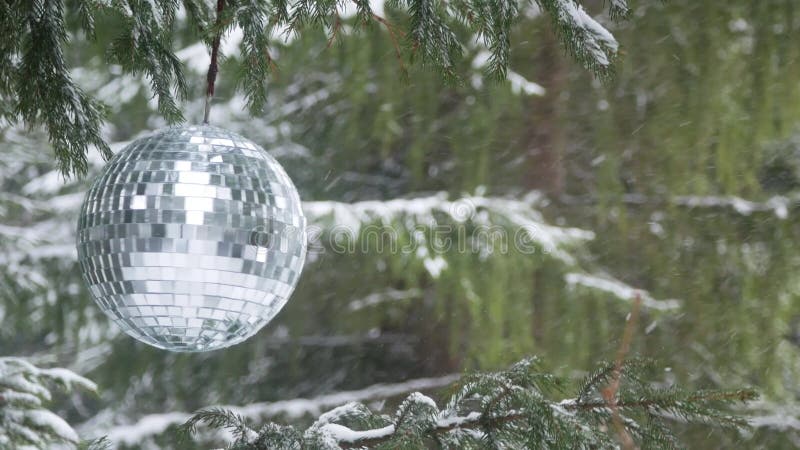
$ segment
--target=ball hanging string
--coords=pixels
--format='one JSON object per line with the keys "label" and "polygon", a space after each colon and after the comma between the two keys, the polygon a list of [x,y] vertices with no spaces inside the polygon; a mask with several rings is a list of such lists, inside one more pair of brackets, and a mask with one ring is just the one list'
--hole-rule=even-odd
{"label": "ball hanging string", "polygon": [[222,12],[225,6],[225,0],[217,0],[216,19],[215,24],[216,32],[212,41],[211,50],[211,58],[207,75],[207,84],[203,124],[208,124],[211,105],[211,101],[214,95],[216,78],[218,71],[218,56],[221,39],[221,20]]}

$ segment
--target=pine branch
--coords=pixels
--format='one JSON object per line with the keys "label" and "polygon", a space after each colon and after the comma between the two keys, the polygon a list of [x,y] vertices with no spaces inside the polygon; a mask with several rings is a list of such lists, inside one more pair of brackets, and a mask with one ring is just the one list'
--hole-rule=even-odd
{"label": "pine branch", "polygon": [[[667,419],[723,426],[745,426],[745,421],[724,412],[720,407],[736,401],[746,402],[756,398],[756,393],[748,389],[700,391],[687,391],[677,387],[661,388],[641,381],[642,372],[648,367],[636,359],[630,367],[625,364],[636,326],[641,299],[638,295],[625,327],[615,362],[604,364],[581,382],[574,397],[556,401],[547,394],[561,385],[556,377],[544,371],[536,357],[522,360],[503,372],[474,374],[463,377],[444,408],[440,410],[432,399],[419,393],[412,393],[400,405],[392,421],[371,411],[360,403],[349,403],[322,415],[301,437],[294,427],[271,424],[261,429],[269,433],[269,440],[264,432],[250,439],[247,432],[235,432],[237,439],[231,448],[241,449],[284,448],[288,449],[423,448],[433,441],[440,448],[615,448],[621,443],[624,448],[638,448],[637,440],[651,448],[671,449],[677,447],[677,438],[668,430]],[[198,411],[182,428],[187,435],[196,432],[196,423],[205,422],[214,426],[250,430],[241,418],[223,410]],[[610,421],[618,441],[610,433]]]}
{"label": "pine branch", "polygon": [[78,444],[78,437],[74,430],[62,419],[45,407],[52,398],[52,387],[56,386],[67,392],[77,386],[89,391],[96,392],[96,384],[66,369],[41,369],[20,358],[2,357],[0,361],[0,448],[50,448],[56,444]]}
{"label": "pine branch", "polygon": [[[399,406],[393,420],[389,421],[358,403],[347,404],[324,414],[303,435],[292,427],[269,424],[256,435],[247,439],[249,429],[240,417],[221,410],[201,411],[183,426],[188,434],[195,432],[197,423],[205,422],[213,427],[226,427],[234,429],[237,440],[231,448],[252,449],[271,448],[418,448],[435,441],[444,448],[459,448],[470,445],[481,447],[490,442],[494,446],[518,448],[536,444],[545,448],[611,447],[615,441],[608,426],[616,413],[620,425],[631,439],[652,444],[651,448],[671,448],[677,440],[666,424],[677,418],[684,421],[724,426],[743,426],[742,420],[724,413],[718,406],[738,401],[747,402],[757,397],[753,390],[685,391],[677,388],[659,389],[627,383],[626,373],[638,372],[637,365],[618,372],[619,391],[613,406],[597,392],[595,397],[582,394],[585,386],[581,385],[575,397],[563,400],[550,400],[541,387],[551,385],[554,378],[526,359],[503,372],[470,375],[464,378],[446,406],[440,410],[430,398],[418,393],[411,394]],[[268,445],[276,439],[293,444],[288,447]]]}
{"label": "pine branch", "polygon": [[[23,36],[6,35],[3,40],[18,39],[18,48],[10,47],[21,55],[18,65],[14,63],[14,55],[6,53],[1,57],[9,64],[0,71],[15,71],[12,76],[0,76],[0,79],[13,79],[14,89],[11,98],[16,100],[12,116],[21,118],[29,127],[40,125],[44,126],[54,147],[59,168],[66,174],[84,174],[88,167],[86,155],[90,147],[96,147],[106,158],[111,155],[110,149],[99,134],[104,114],[104,106],[87,95],[70,79],[62,48],[67,39],[64,21],[64,6],[61,0],[40,0],[16,3],[29,8],[9,15],[8,20],[21,19],[24,26],[13,30]],[[4,21],[4,30],[9,24]],[[8,87],[4,85],[3,90],[7,91]]]}
{"label": "pine branch", "polygon": [[[181,103],[188,91],[181,64],[173,50],[177,9],[182,5],[197,32],[211,46],[211,61],[207,78],[206,99],[213,97],[218,65],[220,41],[228,30],[238,26],[243,31],[238,89],[244,92],[251,112],[258,113],[266,102],[266,83],[276,66],[270,51],[274,31],[283,29],[295,34],[318,28],[330,30],[329,46],[338,38],[348,21],[340,17],[341,0],[218,0],[215,15],[205,2],[197,0],[88,0],[68,3],[87,37],[96,38],[96,23],[107,18],[121,20],[120,32],[111,39],[108,48],[109,62],[118,64],[126,74],[146,76],[160,113],[170,123],[183,121]],[[63,51],[71,36],[65,25],[65,0],[32,0],[0,3],[0,31],[4,38],[0,44],[0,95],[9,100],[0,106],[0,116],[12,123],[22,122],[30,127],[43,126],[48,133],[63,175],[83,175],[87,169],[87,152],[94,146],[107,158],[112,154],[100,131],[105,115],[105,107],[80,89],[70,78]],[[360,24],[377,22],[383,26],[392,41],[400,72],[405,75],[407,62],[435,68],[448,80],[459,81],[458,64],[468,40],[478,39],[491,53],[487,70],[491,77],[501,79],[506,76],[511,54],[511,31],[520,15],[519,2],[515,0],[388,0],[387,5],[408,21],[395,24],[373,12],[367,0],[352,0],[356,10],[355,21]],[[537,4],[548,13],[568,51],[598,76],[608,76],[618,46],[612,35],[589,15],[573,0],[537,0]],[[629,10],[624,0],[609,0],[608,11],[612,18],[627,18]]]}
{"label": "pine branch", "polygon": [[[609,77],[612,73],[612,62],[618,50],[618,44],[613,35],[588,14],[576,0],[535,0],[541,9],[547,12],[552,19],[557,34],[568,52],[589,70],[601,77]],[[611,6],[611,17],[626,17],[629,13],[626,2],[622,0],[615,0],[610,2]]]}

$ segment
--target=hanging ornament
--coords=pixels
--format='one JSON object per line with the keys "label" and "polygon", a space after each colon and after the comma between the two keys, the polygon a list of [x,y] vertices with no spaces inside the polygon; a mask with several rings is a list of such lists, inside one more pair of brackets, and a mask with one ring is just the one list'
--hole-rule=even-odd
{"label": "hanging ornament", "polygon": [[81,271],[98,306],[130,336],[161,349],[186,352],[212,350],[232,345],[249,338],[273,318],[286,303],[300,276],[306,253],[305,222],[297,189],[278,162],[258,145],[224,129],[205,125],[166,128],[130,144],[111,159],[86,195],[79,220],[77,246]]}

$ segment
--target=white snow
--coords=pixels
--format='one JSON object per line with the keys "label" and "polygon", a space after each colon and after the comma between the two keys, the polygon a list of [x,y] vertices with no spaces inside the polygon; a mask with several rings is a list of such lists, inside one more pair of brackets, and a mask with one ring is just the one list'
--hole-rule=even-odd
{"label": "white snow", "polygon": [[356,416],[361,414],[361,404],[356,402],[350,402],[334,408],[320,415],[312,426],[313,427],[319,427],[325,424],[335,422],[346,416]]}
{"label": "white snow", "polygon": [[[239,54],[238,50],[241,43],[243,39],[243,30],[237,26],[232,29],[228,35],[224,36],[222,40],[221,39],[220,50],[224,56],[235,56]],[[210,62],[210,55],[209,60]]]}
{"label": "white snow", "polygon": [[424,404],[425,405],[436,410],[438,410],[436,403],[433,399],[419,392],[413,392],[407,397],[406,401],[414,403]]}
{"label": "white snow", "polygon": [[791,415],[781,412],[777,412],[775,413],[755,416],[747,418],[747,422],[751,427],[760,428],[768,428],[776,431],[785,432],[791,430],[800,431],[800,418],[796,415]]}
{"label": "white snow", "polygon": [[117,446],[122,445],[136,445],[148,437],[157,435],[163,433],[168,428],[173,425],[180,424],[186,421],[190,418],[189,414],[181,412],[170,412],[172,413],[154,414],[148,415],[143,417],[133,424],[127,425],[119,425],[105,431],[108,440]]}
{"label": "white snow", "polygon": [[480,420],[481,415],[478,411],[474,411],[465,416],[442,416],[437,419],[437,426],[443,428],[457,427],[469,423],[476,422]]}
{"label": "white snow", "polygon": [[582,6],[573,0],[560,0],[557,2],[558,14],[558,18],[568,23],[570,28],[574,30],[581,30],[585,48],[591,55],[597,64],[605,66],[610,65],[609,56],[617,53],[618,47],[618,43],[611,33],[604,27],[589,15],[585,11]]}
{"label": "white snow", "polygon": [[389,289],[385,291],[373,293],[359,299],[353,300],[349,303],[348,307],[350,311],[357,311],[372,306],[387,302],[392,302],[416,298],[421,295],[421,290],[413,287],[412,289],[404,290]]}
{"label": "white snow", "polygon": [[[0,396],[6,400],[4,407],[4,418],[2,428],[11,429],[25,436],[32,437],[31,441],[43,448],[46,440],[54,440],[49,437],[74,443],[78,442],[78,435],[68,423],[49,410],[38,408],[44,400],[50,400],[52,395],[49,389],[49,381],[55,380],[63,384],[68,390],[76,384],[94,391],[96,386],[88,380],[68,370],[58,368],[40,369],[24,359],[12,357],[0,357],[0,378],[2,382],[0,389]],[[39,436],[41,430],[51,437]]]}
{"label": "white snow", "polygon": [[[333,420],[324,420],[315,423],[312,428],[320,431],[337,444],[344,443],[356,443],[363,440],[384,438],[395,433],[396,429],[395,425],[390,424],[380,428],[365,430],[355,430],[339,424],[331,423]],[[447,429],[456,428],[479,422],[482,414],[474,410],[465,416],[456,415],[450,410],[441,412],[436,418],[435,426],[440,429]],[[424,404],[438,412],[437,404],[430,398],[418,392],[413,392],[404,402],[412,402]],[[340,411],[337,407],[335,415],[326,419],[334,419],[349,411],[347,409]]]}
{"label": "white snow", "polygon": [[113,98],[114,102],[111,107],[118,111],[120,106],[132,100],[139,92],[142,85],[136,77],[127,74],[114,77],[103,86],[97,90],[96,95],[100,98]]}
{"label": "white snow", "polygon": [[395,425],[388,425],[382,428],[360,431],[356,431],[342,425],[330,423],[320,426],[320,431],[327,434],[337,442],[340,443],[353,443],[362,440],[380,438],[392,435],[395,431]]}
{"label": "white snow", "polygon": [[795,197],[791,198],[783,196],[775,196],[762,203],[747,200],[734,196],[721,197],[713,196],[680,196],[673,199],[674,204],[691,208],[702,207],[732,208],[735,212],[746,216],[750,215],[754,212],[773,212],[776,217],[780,219],[786,219],[788,216],[788,209],[791,204],[796,203],[799,199]]}
{"label": "white snow", "polygon": [[426,258],[422,261],[425,268],[431,276],[432,278],[437,279],[441,274],[448,266],[446,260],[440,256],[437,256],[433,258]]}
{"label": "white snow", "polygon": [[[457,380],[460,375],[449,375],[441,377],[416,379],[392,384],[376,384],[360,390],[339,392],[308,399],[303,398],[271,402],[256,403],[240,406],[220,406],[255,422],[261,422],[279,416],[284,417],[289,420],[300,418],[307,415],[318,416],[328,409],[353,402],[366,402],[393,397],[415,391],[434,389],[446,386]],[[169,426],[184,423],[191,415],[182,411],[162,414],[153,414],[144,416],[134,423],[108,427],[109,419],[104,416],[104,420],[90,421],[78,428],[84,435],[108,435],[109,440],[116,445],[124,443],[130,445],[137,444],[166,430]]]}
{"label": "white snow", "polygon": [[764,400],[756,400],[748,403],[744,409],[746,409],[747,421],[750,426],[756,428],[763,428],[773,430],[777,432],[800,431],[800,405],[788,403],[786,404],[775,403]]}
{"label": "white snow", "polygon": [[[345,203],[330,201],[304,202],[303,209],[310,222],[329,230],[335,228],[338,232],[346,231],[352,236],[357,236],[363,226],[376,223],[388,227],[394,226],[403,227],[404,222],[416,225],[437,225],[436,214],[445,214],[457,222],[463,222],[467,216],[484,226],[500,225],[508,228],[511,234],[506,238],[524,252],[533,253],[539,250],[571,264],[575,261],[565,248],[594,238],[594,233],[587,230],[549,225],[535,207],[543,200],[540,194],[533,192],[520,199],[498,197],[466,196],[450,201],[447,193],[442,192],[431,196],[406,199],[402,198],[383,201],[367,201],[352,203]],[[425,261],[425,267],[433,277],[438,276],[445,267],[420,246],[417,250],[417,256]],[[423,243],[416,239],[418,245]]]}
{"label": "white snow", "polygon": [[[355,16],[357,12],[357,9],[354,2],[345,2],[342,7],[339,11],[339,15],[343,18],[349,18]],[[384,8],[385,0],[369,0],[370,8],[374,14],[383,17],[385,13]]]}
{"label": "white snow", "polygon": [[485,67],[488,63],[488,62],[491,57],[491,53],[487,50],[483,49],[476,54],[472,61],[472,67],[475,69],[481,69]]}
{"label": "white snow", "polygon": [[73,371],[62,368],[49,368],[47,369],[39,369],[39,373],[43,376],[56,380],[64,384],[69,390],[77,386],[90,391],[97,391],[97,385],[90,380],[73,372]]}
{"label": "white snow", "polygon": [[175,52],[176,57],[182,61],[186,66],[190,70],[197,73],[205,73],[208,69],[210,58],[209,51],[206,45],[202,42],[198,42]]}
{"label": "white snow", "polygon": [[587,274],[573,272],[565,274],[565,281],[570,287],[575,286],[581,286],[598,290],[610,293],[620,299],[627,301],[632,301],[638,294],[642,302],[642,306],[651,309],[661,311],[667,311],[679,309],[681,305],[680,301],[675,299],[663,300],[656,300],[646,291],[634,288],[618,280]]}
{"label": "white snow", "polygon": [[507,78],[510,83],[511,89],[513,93],[518,94],[532,95],[541,96],[545,95],[546,91],[544,87],[534,82],[528,80],[516,72],[509,70],[507,74]]}
{"label": "white snow", "polygon": [[26,392],[10,391],[6,391],[2,393],[3,400],[5,404],[15,404],[22,403],[35,406],[41,405],[41,399],[37,396]]}
{"label": "white snow", "polygon": [[412,391],[432,389],[445,386],[458,379],[458,374],[434,378],[422,378],[394,384],[378,384],[356,391],[346,391],[325,395],[311,399],[298,399],[266,403],[255,403],[238,408],[237,411],[247,417],[255,419],[261,419],[273,417],[279,414],[285,415],[291,418],[297,418],[307,415],[318,415],[324,410],[335,406],[352,402],[364,402],[396,396]]}
{"label": "white snow", "polygon": [[48,172],[45,175],[34,178],[22,187],[22,193],[31,195],[35,193],[44,194],[54,193],[57,192],[64,187],[64,177],[56,170]]}
{"label": "white snow", "polygon": [[39,409],[35,410],[29,410],[25,411],[25,418],[38,428],[49,429],[55,435],[64,440],[77,443],[79,439],[77,434],[67,422],[55,414],[47,410]]}
{"label": "white snow", "polygon": [[[545,94],[546,90],[540,85],[527,79],[515,71],[508,70],[507,75],[507,80],[509,81],[511,89],[514,94],[536,95],[541,96]],[[486,49],[482,49],[476,53],[471,64],[474,69],[479,70],[486,67],[492,54]],[[474,74],[477,79],[473,79],[473,84],[479,89],[483,84],[483,79],[479,74]]]}

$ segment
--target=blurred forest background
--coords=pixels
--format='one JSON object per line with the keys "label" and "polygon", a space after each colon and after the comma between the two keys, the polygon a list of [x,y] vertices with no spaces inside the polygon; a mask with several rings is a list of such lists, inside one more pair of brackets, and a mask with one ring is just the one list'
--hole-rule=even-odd
{"label": "blurred forest background", "polygon": [[[344,32],[330,48],[323,32],[275,43],[277,74],[270,82],[268,105],[261,114],[249,116],[242,97],[234,94],[237,32],[227,35],[212,122],[257,141],[283,164],[300,191],[316,240],[295,294],[277,318],[250,341],[218,352],[178,355],[151,348],[120,333],[94,304],[81,279],[74,246],[77,211],[91,178],[104,164],[97,154],[87,179],[63,179],[57,170],[45,135],[6,126],[0,129],[0,355],[28,356],[35,364],[65,366],[97,382],[100,395],[66,395],[56,409],[86,438],[107,435],[121,448],[181,448],[169,430],[197,408],[217,404],[248,406],[251,420],[308,421],[323,409],[355,396],[377,405],[406,390],[441,387],[465,369],[499,369],[527,354],[539,354],[558,374],[580,376],[599,360],[613,358],[635,288],[645,290],[642,316],[632,352],[656,358],[667,368],[662,379],[696,388],[754,386],[763,397],[741,412],[752,416],[748,433],[688,427],[681,434],[695,448],[797,448],[800,442],[800,148],[800,6],[793,0],[690,1],[638,0],[631,19],[617,24],[600,15],[622,46],[614,78],[602,83],[564,54],[549,25],[532,6],[514,29],[511,71],[506,83],[484,79],[485,49],[476,43],[459,68],[463,84],[445,83],[439,75],[412,65],[404,78],[387,31],[376,25],[356,33]],[[146,81],[121,73],[103,57],[103,49],[116,24],[97,23],[98,43],[76,34],[68,50],[75,80],[111,107],[105,135],[115,148],[166,124],[156,113]],[[331,251],[328,238],[338,225],[392,227],[399,243],[419,243],[414,252]],[[466,251],[437,252],[436,227],[451,224],[454,243],[479,226],[536,230],[525,238],[527,251],[497,251],[490,240],[463,242]],[[200,122],[207,52],[184,19],[177,21],[185,30],[176,46],[189,74],[193,100],[183,106],[189,121]],[[584,2],[592,13],[602,11],[602,1]],[[383,14],[397,22],[405,19],[389,10]],[[310,402],[264,403],[302,398]]]}

